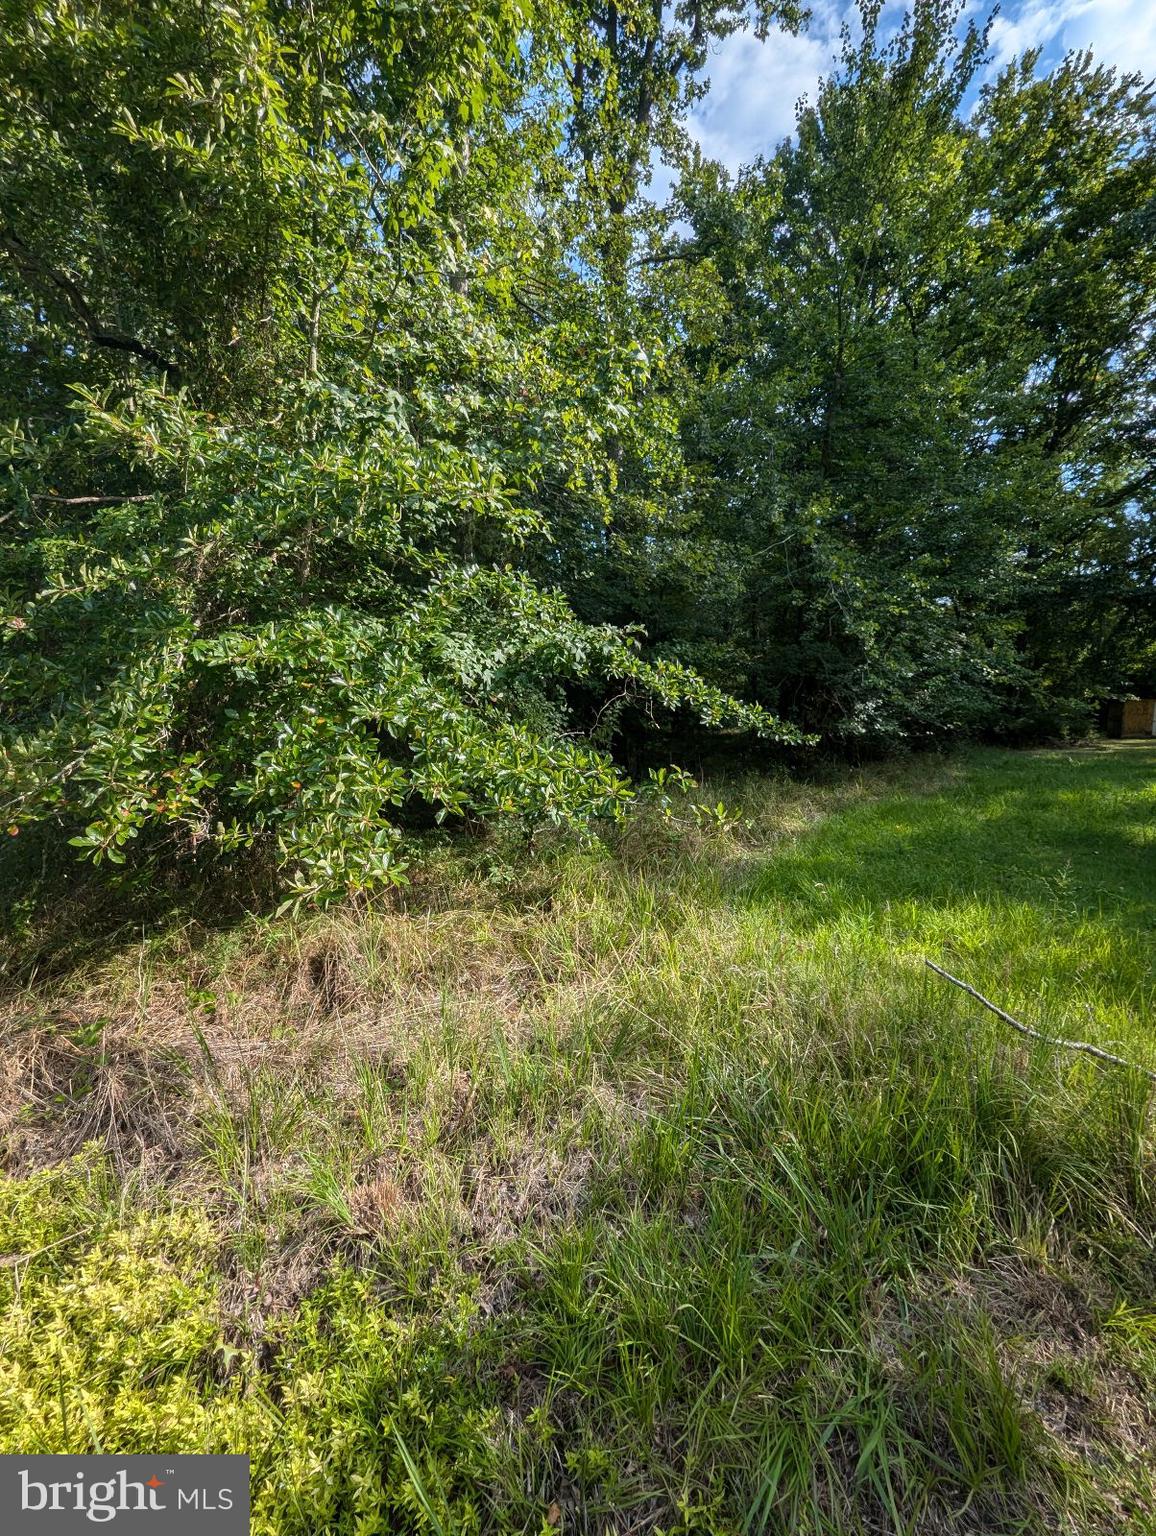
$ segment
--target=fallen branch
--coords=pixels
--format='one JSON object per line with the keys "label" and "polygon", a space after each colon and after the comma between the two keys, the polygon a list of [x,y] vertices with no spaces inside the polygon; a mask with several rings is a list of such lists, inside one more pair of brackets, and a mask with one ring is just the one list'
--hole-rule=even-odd
{"label": "fallen branch", "polygon": [[1075,1041],[1047,1036],[1026,1025],[1003,1010],[967,983],[959,979],[926,957],[924,962],[927,967],[974,998],[1003,1021],[1024,1035],[1054,1047],[1081,1052],[1111,1064],[1135,1070],[1156,1082],[1156,1072],[1136,1063],[1128,1061],[1087,1042]]}

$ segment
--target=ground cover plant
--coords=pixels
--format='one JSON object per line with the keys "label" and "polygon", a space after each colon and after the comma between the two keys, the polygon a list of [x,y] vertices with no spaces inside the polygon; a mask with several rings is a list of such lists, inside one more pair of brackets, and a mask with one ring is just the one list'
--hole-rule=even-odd
{"label": "ground cover plant", "polygon": [[296,915],[212,917],[186,900],[118,927],[103,884],[75,885],[48,921],[27,905],[9,913],[4,942],[3,1118],[7,1168],[0,1191],[0,1448],[32,1451],[248,1449],[253,1457],[257,1532],[1075,1532],[1156,1530],[1152,1087],[1144,1078],[1020,1038],[922,966],[930,955],[1041,1030],[1091,1040],[1153,1068],[1156,748],[1127,745],[920,757],[802,780],[762,777],[701,791],[698,817],[675,792],[594,847],[432,837],[411,884],[388,899]]}

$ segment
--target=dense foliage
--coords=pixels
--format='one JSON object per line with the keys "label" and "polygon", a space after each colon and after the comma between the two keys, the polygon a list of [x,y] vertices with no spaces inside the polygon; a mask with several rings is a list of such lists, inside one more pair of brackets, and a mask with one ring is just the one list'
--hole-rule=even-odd
{"label": "dense foliage", "polygon": [[[516,814],[533,826],[615,813],[630,792],[618,768],[577,730],[610,691],[793,740],[799,733],[723,695],[674,662],[644,659],[635,633],[579,623],[561,596],[522,569],[522,548],[557,519],[602,526],[613,502],[614,456],[651,365],[638,342],[567,321],[529,328],[512,320],[518,272],[549,264],[517,210],[536,172],[510,156],[525,98],[540,77],[517,50],[525,18],[515,5],[483,11],[450,3],[422,13],[251,7],[25,7],[11,28],[6,71],[17,85],[4,110],[8,394],[7,687],[10,825],[52,817],[86,853],[123,862],[130,839],[153,854],[273,842],[298,895],[326,895],[397,878],[400,813]],[[544,109],[535,121],[547,163],[562,132]]]}
{"label": "dense foliage", "polygon": [[[107,0],[96,6],[8,0],[0,57],[8,88],[0,105],[0,417],[5,424],[0,597],[5,825],[51,824],[90,857],[149,861],[269,845],[298,896],[322,896],[399,878],[405,825],[423,817],[513,815],[532,827],[614,816],[635,792],[612,754],[615,737],[656,719],[738,727],[748,740],[889,743],[1079,726],[1096,696],[1156,681],[1152,344],[1156,267],[1152,93],[1080,56],[1043,78],[1030,57],[983,86],[984,38],[954,42],[955,13],[921,3],[895,38],[881,38],[876,8],[791,139],[734,181],[695,154],[683,127],[713,41],[738,27],[800,26],[795,5],[716,3],[360,5]],[[664,214],[645,195],[655,153],[682,170],[678,196]]]}
{"label": "dense foliage", "polygon": [[639,610],[652,635],[804,725],[849,740],[930,740],[962,733],[1056,733],[1086,721],[1095,697],[1156,682],[1155,417],[1152,392],[1156,270],[1156,170],[1152,91],[1078,55],[1042,79],[1030,57],[980,88],[985,40],[972,29],[957,43],[950,12],[929,4],[883,42],[877,6],[865,9],[862,41],[847,40],[840,70],[799,117],[797,137],[731,182],[708,164],[683,178],[680,201],[693,233],[665,250],[663,297],[685,330],[683,438],[690,479],[681,512],[656,555],[630,561]]}

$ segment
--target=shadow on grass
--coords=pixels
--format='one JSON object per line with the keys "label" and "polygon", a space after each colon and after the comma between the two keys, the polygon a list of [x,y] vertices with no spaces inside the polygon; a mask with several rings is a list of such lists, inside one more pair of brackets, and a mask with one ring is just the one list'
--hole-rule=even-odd
{"label": "shadow on grass", "polygon": [[279,898],[271,871],[253,862],[230,864],[220,861],[167,874],[130,877],[111,867],[94,868],[32,834],[0,846],[0,996],[56,983],[85,966],[97,966],[144,936],[179,926],[187,928],[193,940],[236,927],[252,914],[272,912]]}

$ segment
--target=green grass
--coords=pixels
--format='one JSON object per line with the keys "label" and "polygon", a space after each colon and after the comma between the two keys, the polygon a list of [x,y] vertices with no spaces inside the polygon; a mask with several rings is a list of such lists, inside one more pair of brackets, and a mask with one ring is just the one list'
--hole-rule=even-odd
{"label": "green grass", "polygon": [[747,819],[727,832],[640,819],[599,852],[548,851],[531,869],[497,849],[433,851],[404,908],[212,927],[186,917],[72,970],[31,975],[12,951],[4,1069],[10,1174],[1,1201],[0,1450],[248,1449],[254,1457],[255,1529],[263,1533],[524,1532],[1156,1532],[1156,1283],[1151,1085],[1140,1075],[1022,1039],[921,964],[935,958],[1036,1028],[1094,1041],[1155,1067],[1156,748],[1130,747],[913,760],[811,786],[762,779],[726,788]]}
{"label": "green grass", "polygon": [[861,931],[861,947],[885,946],[889,955],[922,952],[958,961],[976,985],[984,982],[1045,1025],[1065,1020],[1093,1036],[1129,1045],[1152,1063],[1150,1030],[1156,987],[1153,930],[1156,913],[1156,756],[1152,747],[1128,745],[1095,753],[975,754],[966,773],[938,793],[917,795],[904,792],[849,809],[806,836],[755,880],[752,901],[772,910],[789,931],[813,933],[822,942],[839,930]]}

